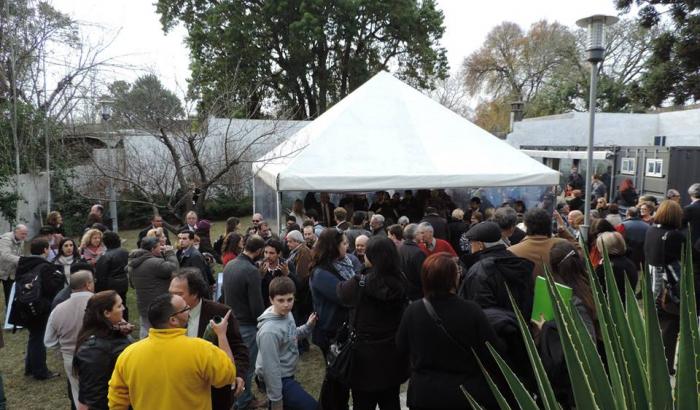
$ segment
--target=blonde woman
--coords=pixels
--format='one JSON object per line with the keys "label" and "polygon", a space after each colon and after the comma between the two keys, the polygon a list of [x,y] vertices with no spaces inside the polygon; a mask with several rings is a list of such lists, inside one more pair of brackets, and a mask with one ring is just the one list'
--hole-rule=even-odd
{"label": "blonde woman", "polygon": [[[631,289],[635,289],[638,281],[638,268],[631,259],[626,256],[627,249],[625,241],[622,235],[617,232],[602,232],[596,239],[596,247],[602,256],[604,249],[607,250],[613,271],[614,278],[620,295],[624,304],[626,291],[625,282],[625,277],[629,282]],[[608,288],[605,280],[604,267],[602,263],[595,268],[599,279],[605,288]]]}
{"label": "blonde woman", "polygon": [[81,257],[87,262],[94,266],[96,263],[98,258],[105,252],[106,248],[102,242],[102,232],[97,229],[89,229],[83,236],[81,240],[80,251]]}
{"label": "blonde woman", "polygon": [[153,237],[157,238],[162,246],[166,245],[166,238],[163,232],[163,228],[154,228],[152,229],[151,229],[147,232],[146,237]]}

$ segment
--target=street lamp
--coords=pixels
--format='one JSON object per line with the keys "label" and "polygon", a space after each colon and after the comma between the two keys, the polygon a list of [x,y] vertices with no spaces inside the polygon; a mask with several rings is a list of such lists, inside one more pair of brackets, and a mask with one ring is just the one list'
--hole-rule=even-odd
{"label": "street lamp", "polygon": [[112,110],[111,105],[112,105],[112,101],[105,99],[103,99],[99,101],[100,107],[100,113],[102,121],[106,122],[110,119],[112,114]]}
{"label": "street lamp", "polygon": [[[108,159],[110,171],[112,174],[109,181],[110,201],[110,215],[112,222],[112,232],[118,232],[117,204],[116,197],[116,190],[114,184],[114,174],[116,171],[117,162],[114,156],[114,149],[118,141],[113,141],[110,136],[107,136],[108,144]],[[100,116],[105,127],[105,131],[109,131],[108,123],[112,115],[112,107],[113,101],[105,99],[99,100],[100,110]]]}
{"label": "street lamp", "polygon": [[619,18],[612,16],[598,15],[594,15],[589,17],[578,20],[576,24],[580,27],[587,29],[588,33],[587,52],[587,59],[591,64],[591,76],[589,110],[589,135],[587,149],[587,159],[586,170],[585,193],[584,223],[582,227],[582,232],[584,239],[588,240],[588,233],[590,225],[591,201],[590,200],[593,170],[594,125],[595,121],[596,98],[597,88],[598,64],[603,61],[605,52],[605,27],[613,24],[617,22]]}

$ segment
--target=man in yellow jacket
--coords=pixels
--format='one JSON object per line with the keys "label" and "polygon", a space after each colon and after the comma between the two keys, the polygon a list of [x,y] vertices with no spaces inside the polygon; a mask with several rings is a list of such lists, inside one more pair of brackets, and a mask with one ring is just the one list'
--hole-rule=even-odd
{"label": "man in yellow jacket", "polygon": [[211,322],[212,328],[218,338],[219,347],[201,338],[190,338],[186,334],[190,308],[181,296],[165,294],[156,298],[148,308],[148,318],[153,327],[149,331],[149,336],[127,347],[118,358],[109,385],[108,397],[110,409],[125,410],[131,405],[134,409],[146,409],[150,410],[165,409],[211,410],[211,385],[218,388],[235,383],[236,371],[232,354],[226,336],[229,312],[219,325]]}

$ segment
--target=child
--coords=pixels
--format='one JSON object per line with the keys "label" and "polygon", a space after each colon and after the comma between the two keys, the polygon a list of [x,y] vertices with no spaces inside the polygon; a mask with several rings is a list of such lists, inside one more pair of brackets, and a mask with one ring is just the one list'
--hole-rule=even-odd
{"label": "child", "polygon": [[258,353],[255,368],[256,375],[264,380],[267,394],[272,410],[283,409],[315,410],[317,406],[316,400],[308,394],[294,378],[297,363],[299,358],[299,354],[297,341],[299,337],[304,338],[309,336],[317,319],[316,314],[312,313],[305,325],[297,327],[291,312],[294,304],[295,284],[290,278],[283,276],[272,279],[269,286],[269,299],[271,304],[258,319],[258,330],[256,338],[258,349]]}

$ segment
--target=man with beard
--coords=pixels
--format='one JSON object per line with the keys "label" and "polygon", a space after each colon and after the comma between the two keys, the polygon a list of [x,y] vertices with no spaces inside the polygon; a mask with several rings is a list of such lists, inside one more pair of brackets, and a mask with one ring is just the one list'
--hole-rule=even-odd
{"label": "man with beard", "polygon": [[187,336],[187,328],[191,307],[178,295],[163,294],[152,301],[148,309],[148,318],[152,325],[148,337],[130,345],[119,355],[109,384],[108,397],[110,409],[125,410],[132,406],[137,409],[172,409],[176,408],[199,409],[211,408],[211,386],[219,388],[231,385],[235,382],[236,370],[232,353],[227,338],[230,310],[219,324],[209,321],[218,341],[218,347],[203,339]]}
{"label": "man with beard", "polygon": [[307,225],[305,221],[305,224],[303,228],[303,237],[306,245],[309,249],[313,249],[313,247],[317,239],[317,237],[314,231],[314,229],[313,225]]}

